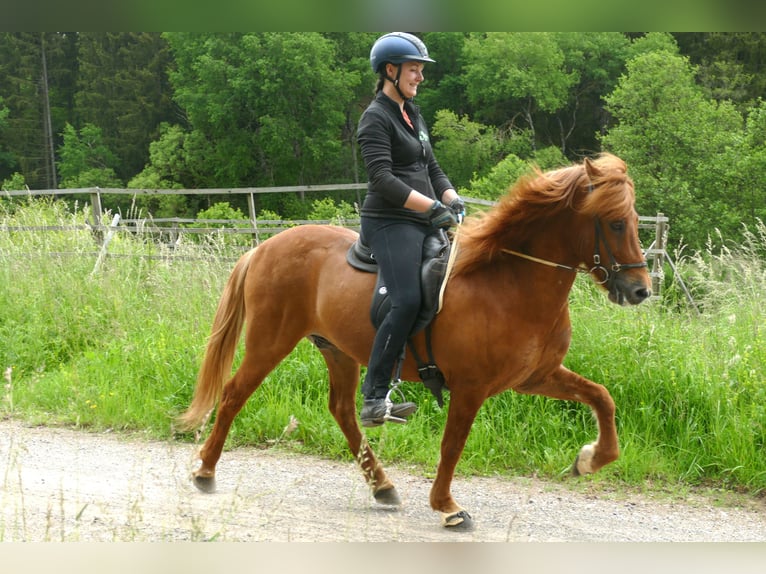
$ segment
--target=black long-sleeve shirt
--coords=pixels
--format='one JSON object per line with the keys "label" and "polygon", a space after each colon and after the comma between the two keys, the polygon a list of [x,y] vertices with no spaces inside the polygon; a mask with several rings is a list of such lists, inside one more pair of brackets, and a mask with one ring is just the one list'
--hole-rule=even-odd
{"label": "black long-sleeve shirt", "polygon": [[368,190],[361,209],[361,215],[371,217],[388,217],[408,219],[426,223],[428,215],[403,207],[412,188],[433,199],[440,199],[445,190],[453,187],[434,157],[427,128],[417,106],[409,101],[405,102],[405,110],[414,127],[407,124],[397,103],[380,91],[361,116],[359,124],[357,137],[368,174]]}

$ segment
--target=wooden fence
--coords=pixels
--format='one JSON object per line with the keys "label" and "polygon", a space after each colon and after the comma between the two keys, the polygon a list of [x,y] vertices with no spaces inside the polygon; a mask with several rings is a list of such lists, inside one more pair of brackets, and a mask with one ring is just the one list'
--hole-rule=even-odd
{"label": "wooden fence", "polygon": [[[157,234],[162,242],[171,245],[183,234],[207,234],[215,232],[225,234],[243,234],[251,237],[251,244],[258,244],[264,239],[291,226],[309,223],[331,223],[327,220],[267,220],[256,217],[256,195],[270,193],[297,193],[304,199],[308,193],[338,191],[355,192],[357,204],[361,198],[360,193],[368,187],[366,183],[240,188],[172,189],[81,188],[73,189],[2,191],[0,196],[11,197],[89,195],[92,220],[80,226],[70,226],[66,229],[89,229],[97,239],[100,248],[95,270],[107,254],[109,242],[116,232]],[[104,209],[104,195],[199,195],[227,197],[246,194],[248,205],[248,220],[167,218],[132,218],[124,219],[119,215],[112,216],[110,224],[104,224],[110,212]],[[669,219],[659,212],[656,216],[639,216],[639,228],[653,232],[650,246],[645,251],[650,267],[654,297],[660,296],[664,275],[664,264],[669,264],[691,303],[691,297],[666,250],[666,243]],[[360,218],[349,218],[335,223],[359,230]],[[464,197],[465,203],[486,206],[494,205],[492,201]],[[65,230],[62,226],[28,227],[24,230]],[[0,230],[9,231],[20,230],[0,225]]]}

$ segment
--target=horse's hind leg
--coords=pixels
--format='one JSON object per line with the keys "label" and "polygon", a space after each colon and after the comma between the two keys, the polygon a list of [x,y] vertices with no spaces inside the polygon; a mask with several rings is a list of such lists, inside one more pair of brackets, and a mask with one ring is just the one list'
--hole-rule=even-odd
{"label": "horse's hind leg", "polygon": [[247,345],[244,357],[240,366],[232,378],[224,385],[214,424],[210,434],[198,453],[201,463],[200,467],[192,474],[194,483],[201,491],[210,492],[215,489],[215,467],[221,455],[225,441],[233,421],[248,399],[260,385],[264,379],[297,344],[297,341],[285,342],[278,346],[265,344]]}
{"label": "horse's hind leg", "polygon": [[355,400],[360,372],[359,364],[327,341],[317,336],[309,337],[323,355],[328,368],[330,385],[329,402],[329,409],[346,438],[351,451],[354,455],[377,502],[382,504],[397,505],[401,503],[398,493],[364,437],[357,422]]}
{"label": "horse's hind leg", "polygon": [[615,404],[607,389],[603,386],[589,380],[561,366],[554,373],[538,383],[526,385],[516,389],[520,393],[542,395],[564,400],[572,400],[586,404],[591,407],[596,417],[598,425],[598,437],[596,441],[583,447],[577,457],[572,469],[573,474],[578,475],[593,473],[619,457],[619,450],[615,419]]}

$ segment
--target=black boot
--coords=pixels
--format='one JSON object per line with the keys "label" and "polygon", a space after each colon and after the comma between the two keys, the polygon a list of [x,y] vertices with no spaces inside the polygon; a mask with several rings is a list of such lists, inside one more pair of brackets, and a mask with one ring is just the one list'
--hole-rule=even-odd
{"label": "black boot", "polygon": [[365,399],[363,408],[360,414],[361,423],[365,427],[373,427],[382,425],[386,421],[401,423],[407,423],[406,417],[416,411],[417,405],[411,402],[394,403],[387,397],[376,399]]}

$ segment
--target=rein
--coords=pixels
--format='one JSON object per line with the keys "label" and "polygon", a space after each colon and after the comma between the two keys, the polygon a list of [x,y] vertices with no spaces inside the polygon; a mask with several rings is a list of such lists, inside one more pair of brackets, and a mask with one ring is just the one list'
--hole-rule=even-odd
{"label": "rein", "polygon": [[[597,272],[603,273],[603,279],[595,283],[602,285],[608,283],[612,277],[610,271],[616,274],[623,270],[628,269],[647,267],[647,263],[645,260],[641,262],[624,264],[617,263],[605,238],[602,229],[600,218],[595,218],[595,246],[593,258],[593,266],[589,268],[585,266],[571,266],[553,262],[516,251],[508,249],[501,249],[501,251],[524,259],[555,268],[577,273],[590,274],[594,274]],[[600,245],[603,242],[610,264],[609,270],[601,264]]]}

